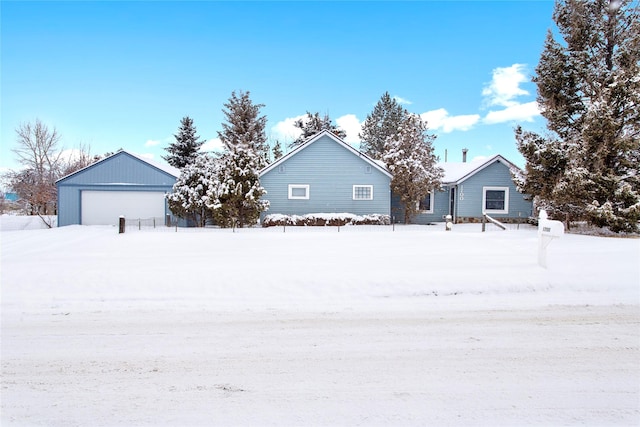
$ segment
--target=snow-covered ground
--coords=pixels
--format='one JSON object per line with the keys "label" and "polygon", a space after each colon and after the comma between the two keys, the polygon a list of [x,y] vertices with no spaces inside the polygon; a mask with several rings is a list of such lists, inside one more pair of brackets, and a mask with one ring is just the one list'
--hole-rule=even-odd
{"label": "snow-covered ground", "polygon": [[537,266],[537,231],[532,228],[480,231],[480,225],[456,225],[450,233],[442,226],[370,226],[220,230],[161,229],[118,234],[116,228],[72,226],[47,230],[21,230],[12,224],[19,218],[1,217],[2,354],[1,424],[62,426],[253,425],[640,425],[640,240],[567,235],[550,243],[547,270]]}

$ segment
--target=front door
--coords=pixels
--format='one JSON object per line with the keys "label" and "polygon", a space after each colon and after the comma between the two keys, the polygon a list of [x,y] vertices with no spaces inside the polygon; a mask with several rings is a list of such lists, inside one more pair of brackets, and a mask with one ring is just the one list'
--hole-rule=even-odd
{"label": "front door", "polygon": [[456,193],[456,188],[451,186],[450,191],[450,204],[449,213],[452,217],[453,222],[455,223],[456,221],[455,209]]}

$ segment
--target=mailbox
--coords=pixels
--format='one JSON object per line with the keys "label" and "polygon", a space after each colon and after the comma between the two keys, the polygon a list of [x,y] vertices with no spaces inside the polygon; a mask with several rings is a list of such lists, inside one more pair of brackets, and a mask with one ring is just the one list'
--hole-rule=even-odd
{"label": "mailbox", "polygon": [[553,237],[561,237],[564,233],[564,225],[561,221],[553,220],[544,220],[540,219],[538,226],[538,233],[541,235]]}
{"label": "mailbox", "polygon": [[540,266],[547,268],[547,248],[553,239],[561,237],[564,233],[564,224],[560,221],[547,219],[547,214],[545,210],[541,210],[539,215],[538,226],[538,261]]}

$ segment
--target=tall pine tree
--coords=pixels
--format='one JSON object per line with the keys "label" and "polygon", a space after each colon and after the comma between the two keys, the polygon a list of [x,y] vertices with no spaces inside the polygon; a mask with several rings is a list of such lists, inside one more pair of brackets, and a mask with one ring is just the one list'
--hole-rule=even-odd
{"label": "tall pine tree", "polygon": [[404,207],[404,222],[409,223],[418,210],[420,201],[428,196],[431,191],[440,188],[444,170],[437,166],[437,161],[432,144],[435,139],[434,135],[428,134],[426,124],[418,115],[408,114],[400,124],[396,132],[388,137],[385,143],[383,159],[393,176],[391,183],[391,188],[394,194],[398,195]]}
{"label": "tall pine tree", "polygon": [[385,142],[389,136],[397,133],[398,128],[407,115],[407,111],[393,98],[386,91],[375,106],[373,111],[366,118],[359,136],[361,140],[360,150],[374,159],[381,159],[384,153]]}
{"label": "tall pine tree", "polygon": [[251,148],[259,156],[259,168],[267,166],[269,157],[269,148],[265,131],[267,120],[266,116],[260,114],[260,109],[264,107],[264,104],[254,104],[250,98],[250,92],[246,92],[240,91],[237,95],[234,90],[229,100],[224,106],[227,110],[223,110],[227,122],[222,124],[223,131],[218,133],[219,137],[228,151],[232,146],[245,145]]}
{"label": "tall pine tree", "polygon": [[339,138],[346,138],[346,132],[333,123],[328,114],[321,117],[319,113],[317,112],[313,114],[307,111],[307,116],[294,122],[294,126],[301,129],[302,133],[297,139],[290,144],[290,148],[295,147],[305,142],[307,139],[324,130],[328,130]]}
{"label": "tall pine tree", "polygon": [[542,136],[516,128],[516,137],[519,149],[526,161],[523,191],[533,195],[556,216],[568,220],[586,219],[598,226],[606,226],[615,231],[637,231],[640,218],[640,62],[640,11],[636,3],[626,0],[565,0],[556,2],[553,18],[562,40],[557,41],[549,30],[534,80],[538,89],[538,101],[542,114],[547,120],[548,135]]}
{"label": "tall pine tree", "polygon": [[267,192],[260,186],[258,173],[268,162],[269,149],[266,140],[265,128],[267,119],[265,115],[260,115],[261,104],[253,104],[250,98],[250,93],[241,91],[237,95],[234,90],[223,111],[228,122],[222,124],[223,131],[217,133],[224,145],[225,149],[219,160],[219,182],[218,201],[214,213],[214,218],[219,225],[225,227],[242,227],[255,224],[259,218],[260,213],[268,208],[268,201],[260,199]]}
{"label": "tall pine tree", "polygon": [[181,120],[177,135],[174,133],[175,142],[171,143],[165,150],[170,154],[162,157],[172,166],[181,169],[194,161],[198,155],[200,149],[204,142],[199,137],[196,133],[196,129],[191,118],[186,116]]}

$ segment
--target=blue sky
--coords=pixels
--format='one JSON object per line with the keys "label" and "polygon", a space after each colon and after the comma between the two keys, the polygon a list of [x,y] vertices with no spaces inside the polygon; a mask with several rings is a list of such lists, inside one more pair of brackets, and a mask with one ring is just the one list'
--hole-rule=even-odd
{"label": "blue sky", "polygon": [[17,2],[1,1],[1,139],[0,168],[18,168],[11,148],[15,146],[15,129],[20,123],[39,119],[60,132],[64,149],[88,144],[95,155],[122,148],[160,160],[184,116],[191,116],[207,147],[214,150],[224,117],[221,109],[233,91],[249,91],[254,102],[266,105],[261,111],[268,117],[267,135],[286,144],[296,137],[292,122],[307,111],[325,113],[347,131],[346,140],[358,148],[358,128],[386,90],[411,112],[422,115],[437,138],[434,145],[440,160],[461,161],[461,148],[468,148],[470,158],[502,154],[522,167],[523,161],[516,148],[512,130],[516,124],[541,132],[545,126],[535,104],[536,90],[530,79],[539,58],[547,30],[552,24],[553,1],[528,1],[294,2],[138,1]]}

